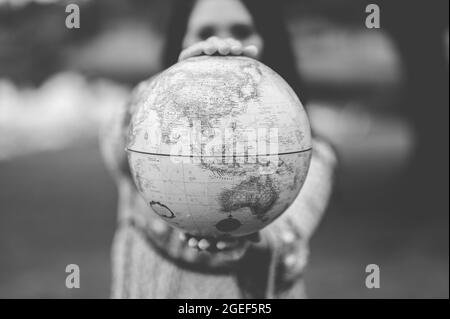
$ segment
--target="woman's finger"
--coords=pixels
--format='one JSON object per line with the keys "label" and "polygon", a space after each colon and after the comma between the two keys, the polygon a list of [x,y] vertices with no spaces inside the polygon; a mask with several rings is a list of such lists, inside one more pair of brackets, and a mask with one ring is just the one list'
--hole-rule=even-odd
{"label": "woman's finger", "polygon": [[212,53],[210,54],[213,54],[219,51],[219,49],[223,41],[224,40],[222,40],[215,36],[211,37],[206,40],[207,45],[210,47]]}
{"label": "woman's finger", "polygon": [[188,244],[189,247],[193,248],[197,247],[198,243],[198,240],[197,239],[192,237],[192,238],[189,239]]}
{"label": "woman's finger", "polygon": [[180,61],[187,59],[191,57],[197,56],[202,54],[203,50],[204,43],[202,42],[200,43],[198,43],[182,51],[180,55],[179,60]]}
{"label": "woman's finger", "polygon": [[212,43],[217,45],[219,40],[221,40],[216,36],[212,36],[210,37],[204,41],[211,43]]}
{"label": "woman's finger", "polygon": [[187,237],[185,233],[184,232],[180,232],[179,235],[179,239],[183,241],[186,241],[187,239]]}
{"label": "woman's finger", "polygon": [[206,55],[212,55],[217,52],[217,46],[212,43],[208,42],[205,42],[204,46],[203,51]]}
{"label": "woman's finger", "polygon": [[236,40],[231,38],[226,38],[228,39],[220,39],[217,41],[219,46],[219,48],[218,50],[221,55],[228,55],[231,53],[231,49],[233,46],[237,46],[239,43],[240,42]]}
{"label": "woman's finger", "polygon": [[232,248],[238,245],[238,240],[234,239],[230,240],[226,240],[228,241],[220,240],[216,243],[216,248],[219,250],[223,250]]}
{"label": "woman's finger", "polygon": [[243,49],[242,45],[238,44],[240,45],[235,45],[231,47],[231,54],[237,56],[242,55],[243,51]]}
{"label": "woman's finger", "polygon": [[214,36],[209,38],[205,41],[205,42],[212,46],[216,48],[218,48],[220,43],[220,39],[218,37]]}
{"label": "woman's finger", "polygon": [[249,45],[243,49],[243,55],[253,58],[257,58],[258,54],[258,48],[254,45]]}
{"label": "woman's finger", "polygon": [[287,256],[286,256],[283,261],[286,267],[288,268],[292,268],[296,265],[297,261],[297,257],[295,255],[291,254]]}
{"label": "woman's finger", "polygon": [[218,241],[216,244],[216,248],[219,250],[222,250],[226,248],[227,246],[226,242],[222,241]]}
{"label": "woman's finger", "polygon": [[180,54],[179,59],[179,61],[182,61],[190,57],[201,55],[203,52],[205,44],[204,42],[199,42],[182,51]]}
{"label": "woman's finger", "polygon": [[219,44],[218,51],[221,55],[229,55],[231,50],[231,48],[229,44],[225,41],[221,41]]}
{"label": "woman's finger", "polygon": [[233,38],[228,38],[224,40],[230,45],[230,47],[238,45],[242,45],[241,42]]}
{"label": "woman's finger", "polygon": [[242,53],[243,46],[242,46],[241,42],[232,38],[231,38],[226,39],[226,40],[230,47],[230,54],[233,55],[241,55]]}
{"label": "woman's finger", "polygon": [[187,59],[191,57],[202,55],[202,54],[211,55],[218,53],[221,55],[243,55],[254,58],[257,58],[259,52],[257,47],[253,45],[248,46],[244,48],[241,42],[233,38],[221,39],[215,36],[213,36],[204,41],[195,44],[184,50],[180,53],[179,60],[180,61]]}
{"label": "woman's finger", "polygon": [[208,240],[206,239],[201,239],[198,243],[198,248],[202,250],[207,250],[210,246],[210,244]]}

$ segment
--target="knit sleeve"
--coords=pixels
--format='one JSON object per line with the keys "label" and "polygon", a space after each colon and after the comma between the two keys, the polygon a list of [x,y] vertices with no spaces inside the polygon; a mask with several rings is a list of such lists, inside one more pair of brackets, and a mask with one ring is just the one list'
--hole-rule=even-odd
{"label": "knit sleeve", "polygon": [[272,249],[271,281],[273,286],[271,289],[273,296],[288,292],[290,288],[298,282],[308,261],[309,247],[309,241],[321,220],[327,208],[332,192],[337,161],[335,153],[331,146],[322,140],[313,139],[313,153],[309,171],[304,184],[296,199],[288,209],[270,225],[261,231],[262,237]]}

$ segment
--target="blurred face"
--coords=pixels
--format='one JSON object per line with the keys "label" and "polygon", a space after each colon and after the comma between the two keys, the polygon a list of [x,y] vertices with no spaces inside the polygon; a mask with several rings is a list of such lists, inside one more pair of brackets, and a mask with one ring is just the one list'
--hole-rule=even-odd
{"label": "blurred face", "polygon": [[183,44],[184,49],[196,43],[207,39],[212,36],[216,36],[220,38],[233,38],[242,42],[243,46],[251,45],[255,45],[261,53],[263,49],[263,43],[262,38],[256,31],[252,17],[244,5],[238,0],[198,0],[195,5],[191,14]]}

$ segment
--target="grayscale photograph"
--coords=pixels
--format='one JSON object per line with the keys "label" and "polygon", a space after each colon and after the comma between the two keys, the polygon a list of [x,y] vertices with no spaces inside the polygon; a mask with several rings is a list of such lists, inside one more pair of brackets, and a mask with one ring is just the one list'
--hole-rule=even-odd
{"label": "grayscale photograph", "polygon": [[286,311],[294,299],[449,299],[449,2],[445,0],[418,1],[360,0],[0,0],[0,299],[176,299],[160,310],[179,315],[196,315],[200,318],[231,314],[266,316]]}

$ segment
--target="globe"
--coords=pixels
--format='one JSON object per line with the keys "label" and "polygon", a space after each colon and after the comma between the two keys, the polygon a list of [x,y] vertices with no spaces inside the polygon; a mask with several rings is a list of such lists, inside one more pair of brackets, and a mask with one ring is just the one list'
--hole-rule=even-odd
{"label": "globe", "polygon": [[151,210],[175,228],[197,236],[219,238],[223,236],[239,237],[253,233],[265,227],[286,211],[298,195],[307,175],[311,156],[311,136],[309,122],[302,104],[290,86],[274,71],[257,60],[245,57],[200,56],[179,62],[163,72],[139,85],[132,100],[133,114],[129,128],[127,146],[129,166],[136,186]]}

